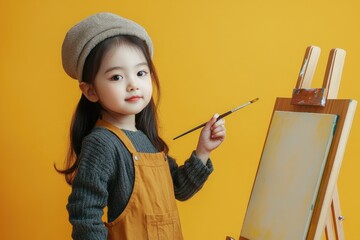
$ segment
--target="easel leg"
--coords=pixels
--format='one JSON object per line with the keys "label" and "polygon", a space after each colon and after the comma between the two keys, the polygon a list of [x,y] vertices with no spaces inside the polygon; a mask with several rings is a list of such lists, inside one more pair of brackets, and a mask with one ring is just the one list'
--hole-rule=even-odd
{"label": "easel leg", "polygon": [[333,225],[332,211],[329,209],[326,221],[325,230],[325,239],[328,240],[337,240],[335,233],[334,224]]}
{"label": "easel leg", "polygon": [[336,185],[333,194],[333,196],[331,206],[329,210],[326,222],[325,231],[325,233],[326,239],[331,240],[345,240],[342,220],[344,219],[341,215],[339,198],[337,186]]}

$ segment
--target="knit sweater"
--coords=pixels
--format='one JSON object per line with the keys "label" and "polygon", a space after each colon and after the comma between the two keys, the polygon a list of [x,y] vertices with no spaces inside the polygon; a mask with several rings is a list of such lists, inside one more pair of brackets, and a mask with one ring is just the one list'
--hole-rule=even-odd
{"label": "knit sweater", "polygon": [[[89,135],[84,138],[81,153],[79,157],[79,164],[78,171],[74,179],[72,186],[72,191],[69,197],[67,207],[69,214],[69,219],[73,227],[72,232],[72,238],[75,240],[105,240],[107,237],[107,229],[103,223],[102,219],[104,207],[108,207],[107,217],[109,222],[115,220],[122,212],[125,208],[131,196],[135,178],[133,161],[130,153],[114,133],[104,128],[99,127],[95,127]],[[173,181],[176,199],[183,201],[191,197],[201,188],[213,169],[210,159],[205,166],[193,152],[190,157],[182,166],[178,166],[174,159],[169,157],[169,165]],[[141,130],[133,131],[123,130],[131,141],[138,152],[153,153],[157,151],[145,134]]]}

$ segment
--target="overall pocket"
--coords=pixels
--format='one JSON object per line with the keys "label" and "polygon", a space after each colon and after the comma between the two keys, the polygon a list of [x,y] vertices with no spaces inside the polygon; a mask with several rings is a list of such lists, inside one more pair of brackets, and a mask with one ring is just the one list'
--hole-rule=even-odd
{"label": "overall pocket", "polygon": [[148,240],[183,240],[182,236],[180,224],[178,217],[176,212],[170,212],[172,213],[160,214],[152,214],[146,215],[146,222],[147,226]]}

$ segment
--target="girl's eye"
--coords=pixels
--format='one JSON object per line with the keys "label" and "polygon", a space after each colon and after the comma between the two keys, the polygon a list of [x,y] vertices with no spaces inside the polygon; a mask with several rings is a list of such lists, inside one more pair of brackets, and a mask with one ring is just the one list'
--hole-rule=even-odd
{"label": "girl's eye", "polygon": [[116,81],[123,79],[124,78],[120,75],[115,75],[111,77],[111,80]]}
{"label": "girl's eye", "polygon": [[137,76],[141,77],[147,75],[147,72],[145,71],[139,71],[137,74]]}

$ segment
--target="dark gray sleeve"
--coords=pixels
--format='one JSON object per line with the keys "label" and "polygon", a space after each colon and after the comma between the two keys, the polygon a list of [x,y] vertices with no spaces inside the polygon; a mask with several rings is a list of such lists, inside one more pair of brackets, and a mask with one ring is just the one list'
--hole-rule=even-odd
{"label": "dark gray sleeve", "polygon": [[78,171],[74,179],[72,186],[72,191],[69,197],[67,207],[69,214],[69,220],[73,227],[72,232],[72,238],[75,240],[105,240],[107,237],[107,229],[103,223],[102,219],[104,207],[107,205],[108,193],[107,188],[110,177],[112,174],[111,169],[115,169],[110,160],[111,159],[110,152],[104,140],[99,137],[90,136],[84,139],[81,152]]}
{"label": "dark gray sleeve", "polygon": [[188,199],[201,189],[210,174],[214,170],[210,158],[205,165],[203,163],[193,152],[188,160],[185,161],[184,165],[178,166],[174,159],[169,157],[169,164],[174,186],[175,194],[176,199],[183,201]]}

